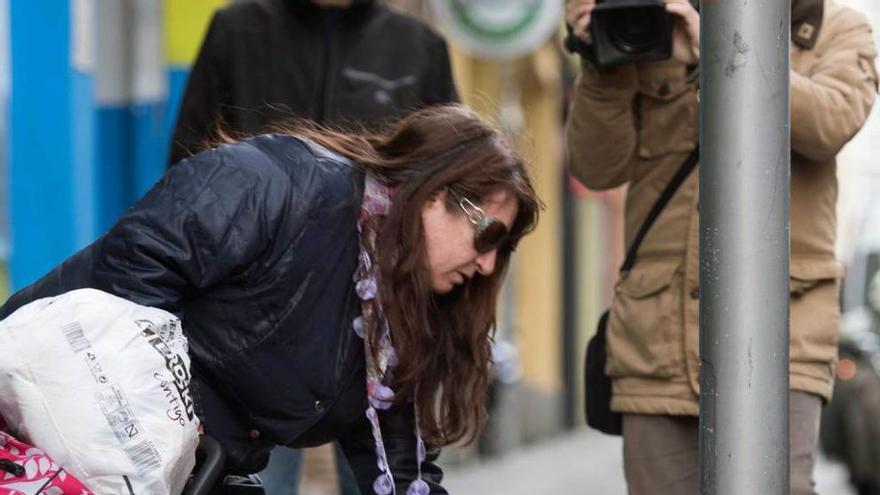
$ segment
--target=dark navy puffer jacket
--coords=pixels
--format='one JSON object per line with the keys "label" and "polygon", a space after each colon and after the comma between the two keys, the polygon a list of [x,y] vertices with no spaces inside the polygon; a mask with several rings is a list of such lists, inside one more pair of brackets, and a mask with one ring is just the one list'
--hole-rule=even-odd
{"label": "dark navy puffer jacket", "polygon": [[[363,341],[353,333],[351,322],[361,312],[353,281],[358,251],[357,218],[361,203],[364,177],[362,169],[318,146],[294,137],[266,135],[201,153],[179,163],[106,234],[30,286],[13,295],[0,310],[2,318],[28,302],[83,287],[96,288],[144,305],[163,308],[180,315],[190,344],[197,406],[207,433],[217,437],[226,448],[230,472],[256,472],[265,465],[270,447],[278,443],[299,448],[339,439],[364,493],[372,493],[372,482],[379,474],[370,426],[364,414],[366,406]],[[401,494],[416,475],[413,406],[400,405],[380,414],[389,463]],[[434,493],[446,493],[438,484],[442,474],[432,462],[439,452],[433,450],[422,470]]]}

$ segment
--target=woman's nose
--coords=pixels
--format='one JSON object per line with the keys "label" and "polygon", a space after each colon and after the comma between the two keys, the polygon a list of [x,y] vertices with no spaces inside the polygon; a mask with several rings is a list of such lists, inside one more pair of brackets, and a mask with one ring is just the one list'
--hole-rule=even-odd
{"label": "woman's nose", "polygon": [[475,261],[477,268],[477,272],[484,276],[488,276],[492,274],[494,270],[496,261],[497,250],[493,249],[493,250],[480,254]]}

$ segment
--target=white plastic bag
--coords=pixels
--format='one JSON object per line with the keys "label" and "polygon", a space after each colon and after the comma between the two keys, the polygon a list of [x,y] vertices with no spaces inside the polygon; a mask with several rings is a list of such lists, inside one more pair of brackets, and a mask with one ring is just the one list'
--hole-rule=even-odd
{"label": "white plastic bag", "polygon": [[168,312],[139,305],[94,289],[80,289],[52,298],[37,300],[19,309],[0,323],[0,413],[17,435],[52,455],[55,460],[98,494],[164,495],[181,493],[188,475],[194,466],[198,424],[189,390],[189,361],[186,341],[177,318]]}

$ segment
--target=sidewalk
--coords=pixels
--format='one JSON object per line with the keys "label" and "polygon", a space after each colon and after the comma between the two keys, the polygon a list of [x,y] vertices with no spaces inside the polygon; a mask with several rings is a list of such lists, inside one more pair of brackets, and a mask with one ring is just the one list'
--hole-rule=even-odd
{"label": "sidewalk", "polygon": [[[583,429],[545,442],[521,448],[499,458],[464,467],[450,468],[447,472],[444,484],[451,494],[462,495],[504,494],[509,495],[559,494],[626,495],[621,460],[621,442],[619,438],[607,436],[587,429]],[[819,495],[855,495],[847,483],[845,468],[820,457],[815,473],[817,484],[816,490]]]}

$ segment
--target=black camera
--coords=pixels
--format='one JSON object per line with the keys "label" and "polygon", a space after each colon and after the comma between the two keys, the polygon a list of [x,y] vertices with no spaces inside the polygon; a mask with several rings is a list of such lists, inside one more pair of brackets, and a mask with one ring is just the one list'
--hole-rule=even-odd
{"label": "black camera", "polygon": [[570,34],[566,40],[568,50],[579,54],[601,66],[610,66],[633,62],[661,61],[670,58],[672,53],[672,32],[673,22],[662,0],[599,0],[592,11],[590,26],[592,44],[588,44]]}

